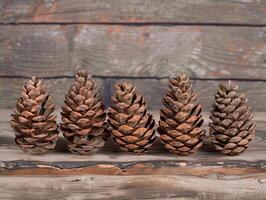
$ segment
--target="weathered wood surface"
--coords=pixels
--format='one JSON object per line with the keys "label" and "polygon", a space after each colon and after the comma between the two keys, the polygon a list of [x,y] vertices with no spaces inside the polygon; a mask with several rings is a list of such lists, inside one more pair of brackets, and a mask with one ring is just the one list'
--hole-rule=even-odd
{"label": "weathered wood surface", "polygon": [[236,0],[232,1],[228,0],[214,1],[216,0],[203,0],[199,1],[191,0],[142,0],[110,0],[106,1],[98,0],[58,0],[54,1],[46,0],[39,1],[25,0],[0,0],[0,22],[5,23],[92,23],[177,23],[200,23],[231,24],[246,24],[259,25],[266,24],[266,5],[264,0],[248,0],[250,1]]}
{"label": "weathered wood surface", "polygon": [[[206,139],[203,149],[189,157],[176,156],[165,151],[159,140],[150,152],[144,155],[123,154],[111,141],[98,153],[87,156],[74,155],[66,151],[64,140],[61,136],[54,151],[44,155],[32,155],[21,152],[14,143],[14,136],[8,123],[10,110],[0,110],[0,199],[10,200],[27,199],[126,199],[173,199],[194,200],[251,199],[264,200],[266,195],[266,109],[264,100],[266,96],[266,5],[264,0],[233,0],[203,0],[199,1],[189,0],[164,1],[158,0],[111,0],[107,1],[95,0],[58,0],[54,1],[0,0],[0,108],[12,108],[27,77],[34,75],[45,78],[50,93],[58,109],[62,104],[64,95],[73,79],[73,72],[82,67],[92,72],[100,86],[107,107],[110,103],[113,85],[117,81],[127,80],[137,85],[139,92],[144,94],[151,110],[158,110],[161,106],[160,99],[167,88],[167,77],[183,71],[192,77],[195,89],[199,94],[199,99],[207,112],[210,108],[213,95],[221,79],[239,80],[240,87],[248,93],[253,110],[265,112],[254,114],[257,125],[257,135],[251,146],[244,154],[233,157],[225,156],[215,153]],[[159,115],[153,112],[157,122]],[[205,129],[208,121],[205,113]]]}
{"label": "weathered wood surface", "polygon": [[[100,152],[87,156],[78,156],[66,151],[64,139],[60,137],[55,151],[42,155],[32,155],[21,152],[14,143],[14,137],[8,122],[10,110],[0,110],[0,189],[1,199],[10,200],[26,199],[30,200],[37,199],[81,199],[127,200],[150,199],[169,199],[196,200],[200,199],[209,200],[237,199],[246,200],[253,198],[257,200],[264,200],[266,193],[266,124],[266,113],[255,113],[255,119],[257,126],[257,134],[249,149],[241,155],[232,157],[220,155],[214,151],[206,140],[202,150],[188,157],[174,155],[163,149],[162,144],[158,141],[151,151],[143,155],[138,155],[123,153],[110,141]],[[204,112],[205,126],[208,122],[207,115]],[[158,122],[158,113],[153,114]]]}
{"label": "weathered wood surface", "polygon": [[137,200],[142,199],[173,200],[200,200],[248,200],[252,199],[261,200],[265,200],[266,192],[266,179],[265,174],[259,177],[252,175],[243,179],[239,179],[235,177],[228,178],[224,177],[212,177],[208,178],[181,176],[122,176],[90,176],[52,177],[0,177],[0,186],[1,199],[10,200],[19,200],[23,199],[32,200],[38,199],[43,200],[51,199],[56,200],[74,199],[85,200],[90,199],[101,200]]}
{"label": "weathered wood surface", "polygon": [[[128,81],[137,86],[137,91],[144,96],[149,106],[149,109],[153,111],[158,111],[162,106],[161,102],[161,98],[165,93],[168,88],[168,79],[131,79],[130,77],[125,79],[121,78],[97,78],[95,79],[99,86],[106,107],[111,104],[110,96],[113,95],[114,85],[117,82]],[[27,79],[13,78],[2,78],[0,81],[0,109],[13,108],[16,100],[19,96],[22,90],[22,86],[26,83]],[[246,91],[249,98],[249,102],[252,107],[254,111],[260,111],[258,112],[266,111],[265,103],[266,95],[266,82],[262,81],[236,81],[240,86],[241,91]],[[195,92],[197,92],[199,97],[199,102],[202,103],[204,111],[208,112],[211,108],[213,102],[214,94],[216,93],[219,83],[227,84],[227,81],[216,81],[196,80],[192,80]],[[47,84],[49,93],[52,97],[52,99],[58,109],[63,105],[64,96],[72,82],[74,78],[62,78],[58,79],[57,78],[53,79],[46,79],[45,82]]]}
{"label": "weathered wood surface", "polygon": [[177,73],[184,72],[194,78],[213,79],[222,78],[259,79],[266,80],[266,27],[242,27],[192,26],[135,26],[113,25],[82,25],[12,25],[0,26],[0,76],[27,76],[34,75],[46,77],[71,76],[80,67],[86,68],[96,75],[106,77],[111,76],[160,77],[173,76]]}
{"label": "weathered wood surface", "polygon": [[[159,140],[149,153],[142,155],[138,155],[121,152],[111,141],[99,152],[95,154],[87,156],[79,156],[66,151],[64,138],[59,139],[56,149],[52,152],[42,155],[32,155],[21,152],[14,143],[14,137],[8,122],[9,111],[5,110],[1,110],[1,116],[6,116],[1,119],[0,126],[1,133],[0,138],[0,175],[14,175],[18,176],[33,175],[52,175],[56,176],[69,175],[97,174],[100,175],[181,175],[205,177],[222,176],[238,176],[242,178],[249,177],[260,177],[266,175],[266,134],[265,129],[266,113],[259,113],[254,116],[257,123],[257,134],[255,139],[252,143],[250,148],[243,154],[234,157],[226,156],[214,152],[209,142],[205,141],[203,149],[195,154],[187,157],[174,155],[168,152],[163,148]],[[153,113],[157,122],[158,120],[158,113]],[[205,113],[204,116],[206,125],[208,123],[207,116]]]}

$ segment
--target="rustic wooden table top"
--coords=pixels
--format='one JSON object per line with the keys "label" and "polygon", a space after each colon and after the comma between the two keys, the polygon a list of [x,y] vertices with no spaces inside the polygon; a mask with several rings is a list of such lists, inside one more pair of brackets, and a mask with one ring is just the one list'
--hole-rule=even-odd
{"label": "rustic wooden table top", "polygon": [[[232,157],[220,155],[212,150],[210,144],[206,141],[201,151],[187,157],[174,155],[165,151],[159,141],[149,153],[142,155],[138,155],[121,152],[111,141],[98,153],[87,156],[74,155],[65,150],[64,138],[60,138],[55,151],[42,155],[32,155],[21,152],[13,141],[14,137],[9,126],[9,118],[10,110],[0,110],[1,119],[0,124],[1,131],[0,138],[0,193],[3,199],[36,199],[41,192],[41,198],[50,199],[119,199],[175,199],[179,197],[183,199],[226,199],[249,199],[256,194],[256,199],[265,199],[266,195],[266,113],[256,113],[257,134],[249,149],[241,155]],[[207,124],[207,115],[203,114],[205,119]],[[154,114],[158,120],[158,115]]]}

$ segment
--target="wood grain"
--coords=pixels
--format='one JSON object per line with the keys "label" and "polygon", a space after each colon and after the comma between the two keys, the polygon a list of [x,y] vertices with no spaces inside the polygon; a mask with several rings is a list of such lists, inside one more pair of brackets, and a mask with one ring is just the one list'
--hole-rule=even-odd
{"label": "wood grain", "polygon": [[[136,85],[138,92],[144,96],[146,101],[148,105],[149,110],[158,111],[162,106],[161,102],[161,98],[165,93],[168,87],[168,79],[130,79],[130,77],[126,79],[120,78],[97,78],[95,79],[100,89],[101,94],[102,94],[105,106],[108,107],[111,103],[110,97],[113,95],[114,85],[117,82],[128,81],[135,85]],[[0,101],[0,109],[13,108],[16,100],[19,96],[22,90],[22,86],[26,83],[27,79],[11,78],[2,78],[0,81],[0,92],[1,96]],[[236,83],[240,85],[240,90],[246,92],[249,98],[249,102],[252,107],[254,111],[260,111],[258,112],[266,111],[264,101],[266,97],[266,82],[252,81],[236,81]],[[226,84],[228,81],[220,81],[192,80],[195,92],[198,93],[199,101],[203,106],[204,111],[208,112],[211,108],[213,101],[213,95],[215,94],[219,84],[222,83]],[[48,88],[48,91],[52,97],[52,99],[58,109],[63,105],[64,96],[70,86],[73,79],[71,78],[57,78],[55,79],[46,79],[45,82]]]}
{"label": "wood grain", "polygon": [[[266,113],[255,113],[255,119],[257,126],[257,131],[255,139],[248,150],[239,156],[225,156],[214,152],[206,140],[201,151],[188,157],[176,156],[163,149],[162,144],[158,141],[151,151],[143,155],[136,155],[121,152],[110,140],[100,152],[87,156],[78,156],[66,151],[64,140],[61,136],[54,151],[43,155],[32,155],[21,152],[14,143],[14,139],[8,121],[11,110],[0,110],[0,131],[0,188],[1,198],[6,200],[33,199],[93,199],[116,200],[159,199],[163,200],[170,199],[196,200],[200,199],[209,200],[238,199],[249,200],[253,198],[264,200],[266,193],[266,141]],[[204,112],[205,128],[208,122],[208,115]],[[154,117],[158,120],[158,113],[153,112]]]}
{"label": "wood grain", "polygon": [[[15,144],[12,132],[8,122],[8,117],[3,118],[0,124],[1,135],[0,138],[0,175],[14,175],[18,176],[35,175],[52,175],[56,176],[69,175],[97,174],[104,175],[182,175],[208,177],[219,175],[219,177],[228,176],[228,177],[237,176],[242,177],[261,174],[265,176],[266,170],[266,157],[265,153],[266,149],[265,119],[266,113],[259,113],[255,119],[257,123],[257,134],[255,139],[252,143],[250,148],[244,153],[238,156],[231,157],[222,155],[214,152],[207,139],[204,143],[204,147],[200,151],[193,155],[187,157],[177,156],[166,151],[158,140],[156,144],[151,151],[144,155],[140,155],[125,153],[121,152],[110,140],[104,148],[98,153],[87,156],[80,156],[72,154],[65,149],[65,141],[61,136],[54,151],[43,155],[32,155],[21,152]],[[9,116],[10,110],[1,110],[0,113],[3,116]],[[204,113],[205,125],[208,123],[208,116]],[[153,113],[157,122],[158,118],[158,113]]]}
{"label": "wood grain", "polygon": [[255,198],[258,200],[264,200],[266,193],[265,175],[257,176],[250,176],[243,179],[232,178],[230,179],[203,178],[199,177],[177,176],[104,176],[88,176],[52,177],[0,177],[0,186],[1,198],[8,200],[18,200],[22,199],[33,200],[38,199],[42,200],[51,199],[57,200],[66,199],[74,199],[85,200],[89,199],[100,200],[117,200],[121,199],[126,200],[152,199],[163,200],[172,200],[176,199],[189,200],[196,200],[200,199],[207,200],[214,200],[234,199],[249,200]]}
{"label": "wood grain", "polygon": [[17,0],[2,0],[0,3],[0,22],[5,23],[78,23],[155,23],[200,23],[231,24],[266,24],[266,6],[264,1],[251,0],[247,1],[237,0],[232,1],[228,0],[215,1],[213,0],[203,0],[199,1],[189,0],[172,0],[168,1],[154,0],[111,0],[107,1],[95,0],[78,0],[74,1],[70,0],[45,1]]}
{"label": "wood grain", "polygon": [[[195,91],[199,93],[199,100],[203,105],[205,112],[210,110],[213,96],[219,83],[225,83],[225,79],[237,80],[242,90],[248,93],[250,104],[256,112],[257,134],[249,149],[242,155],[232,157],[221,155],[214,151],[207,137],[202,150],[189,157],[176,156],[166,151],[158,139],[151,151],[144,155],[136,155],[121,152],[110,140],[98,153],[87,156],[74,155],[66,150],[64,137],[60,136],[55,151],[42,155],[32,155],[21,152],[14,142],[14,137],[9,124],[10,110],[0,110],[0,199],[12,200],[25,199],[95,199],[114,200],[161,199],[206,200],[239,199],[248,200],[253,199],[264,200],[266,195],[266,109],[264,103],[266,91],[266,5],[264,1],[223,0],[219,1],[209,0],[196,1],[192,0],[126,0],[122,1],[116,0],[103,1],[99,0],[58,0],[54,1],[46,0],[35,1],[25,0],[0,0],[0,108],[12,108],[26,78],[33,75],[45,78],[49,91],[58,109],[63,103],[64,95],[72,81],[74,72],[81,68],[87,69],[95,75],[106,106],[110,106],[110,97],[113,93],[113,84],[118,81],[129,81],[136,85],[139,92],[144,95],[157,122],[158,118],[158,111],[161,107],[160,99],[167,88],[167,78],[181,72],[187,73],[192,79]],[[208,113],[204,113],[205,127],[207,131]],[[57,110],[59,122],[59,110]]]}
{"label": "wood grain", "polygon": [[86,68],[95,75],[107,77],[113,76],[156,77],[162,77],[173,76],[177,73],[184,72],[194,78],[215,79],[219,78],[261,79],[266,80],[266,27],[234,27],[228,26],[224,27],[210,26],[133,26],[111,25],[84,25],[34,25],[0,26],[0,76],[29,76],[33,75],[45,77],[72,76],[75,71],[80,68]]}

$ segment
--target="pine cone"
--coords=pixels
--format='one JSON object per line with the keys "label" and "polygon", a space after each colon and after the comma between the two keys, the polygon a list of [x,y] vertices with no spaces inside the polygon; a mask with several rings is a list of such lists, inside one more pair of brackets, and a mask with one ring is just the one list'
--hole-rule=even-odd
{"label": "pine cone", "polygon": [[215,100],[212,111],[210,117],[211,121],[209,124],[212,141],[216,150],[228,155],[236,155],[244,151],[248,146],[250,142],[255,136],[255,124],[252,120],[253,116],[252,116],[250,107],[247,104],[248,101],[244,93],[238,93],[238,86],[229,82],[228,86],[220,85],[217,93],[215,96]]}
{"label": "pine cone", "polygon": [[174,153],[180,155],[188,155],[197,151],[202,145],[203,139],[205,136],[205,131],[202,127],[203,121],[201,114],[202,107],[197,101],[197,97],[192,90],[192,86],[189,79],[185,74],[169,80],[169,90],[166,95],[166,96],[162,98],[162,102],[166,108],[161,109],[160,116],[158,131],[161,139],[164,144],[165,148]]}
{"label": "pine cone", "polygon": [[104,111],[104,106],[101,99],[97,88],[95,82],[91,79],[91,75],[89,75],[85,70],[81,70],[76,74],[76,78],[65,97],[64,105],[61,114],[62,118],[61,129],[65,138],[67,139],[67,146],[70,151],[74,153],[82,154],[86,154],[96,152],[99,148],[103,146],[105,142],[104,140],[106,136],[106,121],[105,123],[106,114]]}
{"label": "pine cone", "polygon": [[58,130],[58,126],[56,122],[56,116],[52,114],[54,110],[55,106],[51,103],[51,98],[47,92],[43,80],[39,80],[34,77],[31,78],[23,88],[21,96],[17,101],[16,106],[11,117],[11,125],[15,132],[15,141],[20,147],[23,151],[33,153],[44,153],[49,150],[54,148],[59,134]]}
{"label": "pine cone", "polygon": [[153,144],[155,140],[155,134],[154,127],[155,123],[153,117],[146,110],[146,104],[143,97],[135,93],[135,87],[130,84],[126,82],[124,83],[115,85],[116,90],[116,94],[112,97],[113,105],[109,109],[109,123],[111,127],[111,134],[115,142],[121,149],[125,151],[137,153],[141,153],[145,152],[150,149]]}

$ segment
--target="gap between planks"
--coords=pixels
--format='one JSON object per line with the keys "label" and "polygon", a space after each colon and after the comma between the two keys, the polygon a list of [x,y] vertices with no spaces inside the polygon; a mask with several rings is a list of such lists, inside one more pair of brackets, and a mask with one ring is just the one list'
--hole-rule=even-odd
{"label": "gap between planks", "polygon": [[203,26],[224,27],[256,27],[261,28],[266,27],[266,24],[261,24],[241,23],[207,23],[209,22],[203,23],[192,23],[172,22],[168,22],[164,21],[166,22],[98,22],[48,22],[0,22],[0,26],[8,26],[29,25],[56,25],[54,26],[63,25],[93,25],[98,26],[96,25],[102,26],[100,25],[109,26],[117,25],[122,26]]}
{"label": "gap between planks", "polygon": [[[145,80],[145,79],[152,80],[163,80],[171,78],[172,77],[166,76],[115,76],[109,75],[105,76],[101,75],[92,75],[93,78],[106,79],[123,79],[138,80],[136,79]],[[237,77],[223,78],[199,77],[190,77],[191,80],[210,81],[230,81],[228,80],[243,82],[266,82],[266,79],[252,78],[239,78]],[[55,76],[51,75],[53,76],[35,76],[35,77],[47,80],[56,79],[74,79],[75,77],[73,74],[72,76],[68,75]],[[0,75],[0,78],[6,78],[23,79],[27,79],[31,78],[30,76],[16,75]]]}

